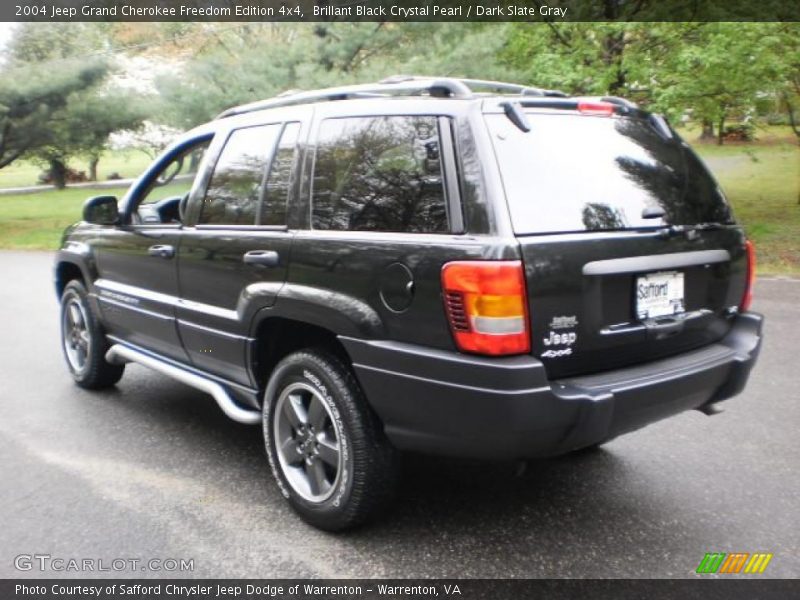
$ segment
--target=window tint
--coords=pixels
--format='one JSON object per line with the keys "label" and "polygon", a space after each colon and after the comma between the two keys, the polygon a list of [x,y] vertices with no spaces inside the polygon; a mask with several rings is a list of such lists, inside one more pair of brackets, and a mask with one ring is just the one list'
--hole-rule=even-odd
{"label": "window tint", "polygon": [[298,149],[297,142],[301,124],[294,122],[286,124],[270,168],[266,186],[266,191],[262,213],[259,223],[266,225],[286,225],[287,202],[294,179]]}
{"label": "window tint", "polygon": [[[726,200],[712,178],[690,149],[683,147],[677,139],[665,139],[644,119],[532,114],[528,115],[532,131],[524,133],[503,115],[488,115],[487,119],[503,180],[515,232],[532,233],[619,229],[710,222],[730,222],[732,218]],[[643,219],[643,209],[663,209],[663,219]]]}
{"label": "window tint", "polygon": [[312,224],[315,229],[402,232],[447,232],[448,224],[440,152],[437,118],[430,116],[394,116],[388,117],[331,119],[324,121],[320,129],[315,161],[312,194]]}
{"label": "window tint", "polygon": [[203,202],[199,223],[205,224],[254,225],[260,202],[266,164],[272,152],[281,129],[281,124],[235,129],[230,135],[216,165]]}

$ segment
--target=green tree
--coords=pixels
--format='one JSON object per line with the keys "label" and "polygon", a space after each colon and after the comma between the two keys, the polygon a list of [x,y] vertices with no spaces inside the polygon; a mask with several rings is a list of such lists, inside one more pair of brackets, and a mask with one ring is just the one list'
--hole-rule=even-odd
{"label": "green tree", "polygon": [[97,162],[110,134],[123,129],[134,129],[140,126],[147,113],[147,98],[138,93],[134,98],[122,90],[115,89],[107,83],[112,71],[111,64],[104,58],[109,45],[102,24],[26,24],[17,31],[10,47],[9,59],[0,73],[0,168],[21,157],[32,158],[46,164],[56,187],[64,187],[67,161],[73,156],[81,155],[89,157],[90,175],[96,178]]}
{"label": "green tree", "polygon": [[32,152],[33,156],[48,164],[56,186],[62,188],[65,182],[59,173],[72,156],[80,156],[88,158],[89,164],[88,180],[93,181],[97,180],[97,167],[101,154],[105,148],[110,134],[118,131],[139,129],[149,111],[149,103],[147,97],[132,96],[124,90],[113,88],[90,88],[70,95],[64,108],[58,112],[55,119],[50,123],[51,133],[49,141]]}
{"label": "green tree", "polygon": [[500,57],[503,62],[521,73],[524,81],[536,86],[560,88],[571,94],[620,95],[635,100],[647,108],[665,113],[674,119],[689,115],[703,125],[704,135],[723,141],[725,126],[731,119],[745,120],[763,112],[780,97],[791,117],[800,91],[800,52],[798,48],[800,29],[796,23],[611,23],[540,23],[512,25]]}
{"label": "green tree", "polygon": [[373,82],[395,74],[443,75],[488,78],[514,78],[514,70],[496,60],[505,38],[506,25],[419,23],[365,23],[337,22],[333,23],[297,24],[263,23],[231,28],[223,25],[207,29],[202,46],[179,74],[162,77],[156,82],[164,105],[159,112],[167,123],[180,127],[188,127],[206,121],[230,106],[267,98],[290,89],[310,89],[364,82]]}
{"label": "green tree", "polygon": [[57,70],[31,68],[26,70],[23,78],[13,71],[0,73],[0,169],[16,160],[47,146],[53,142],[53,123],[57,122],[73,95],[94,87],[105,76],[105,67],[97,64],[82,65],[73,62],[64,64]]}
{"label": "green tree", "polygon": [[679,48],[697,25],[676,23],[657,24],[653,23],[558,23],[542,23],[520,24],[512,25],[500,58],[503,62],[519,71],[525,80],[533,86],[561,89],[569,94],[624,96],[645,104],[651,103],[663,57],[669,55]]}
{"label": "green tree", "polygon": [[776,45],[780,46],[780,54],[775,58],[779,60],[777,81],[778,85],[778,92],[781,106],[786,111],[789,124],[800,142],[800,24],[794,23],[783,23],[775,26]]}
{"label": "green tree", "polygon": [[661,57],[655,75],[658,85],[653,87],[653,107],[675,116],[688,111],[695,120],[703,123],[706,137],[716,128],[717,142],[723,144],[726,124],[732,119],[745,120],[754,118],[784,86],[782,79],[786,74],[784,41],[776,23],[707,23],[692,29],[677,48]]}

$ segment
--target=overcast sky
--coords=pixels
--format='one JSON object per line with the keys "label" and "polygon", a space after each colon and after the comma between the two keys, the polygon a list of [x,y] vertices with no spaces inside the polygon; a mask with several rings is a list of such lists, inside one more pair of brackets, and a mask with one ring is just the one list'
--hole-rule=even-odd
{"label": "overcast sky", "polygon": [[2,56],[5,49],[6,44],[12,36],[14,27],[16,27],[16,23],[0,22],[0,60],[2,60]]}

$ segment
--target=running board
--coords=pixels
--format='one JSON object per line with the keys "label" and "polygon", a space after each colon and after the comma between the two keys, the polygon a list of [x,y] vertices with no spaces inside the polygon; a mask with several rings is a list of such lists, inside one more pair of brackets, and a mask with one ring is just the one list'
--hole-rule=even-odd
{"label": "running board", "polygon": [[114,344],[107,352],[105,358],[107,362],[115,364],[123,364],[127,362],[134,362],[159,372],[211,395],[225,414],[234,421],[245,424],[256,424],[261,422],[262,416],[260,412],[244,409],[237,405],[223,386],[215,381],[163,361],[149,355],[120,344]]}

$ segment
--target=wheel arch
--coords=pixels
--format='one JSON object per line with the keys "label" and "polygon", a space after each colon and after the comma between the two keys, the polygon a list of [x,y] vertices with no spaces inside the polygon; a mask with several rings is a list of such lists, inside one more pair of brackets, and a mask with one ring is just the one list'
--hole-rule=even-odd
{"label": "wheel arch", "polygon": [[84,268],[75,261],[65,260],[57,260],[54,271],[54,283],[57,296],[60,300],[66,286],[70,281],[79,280],[88,290],[88,284],[89,280]]}
{"label": "wheel arch", "polygon": [[296,351],[312,348],[322,348],[337,357],[350,368],[352,361],[336,332],[322,325],[284,316],[270,314],[258,320],[254,326],[251,336],[253,340],[249,351],[248,364],[252,379],[262,393],[265,389],[270,375],[280,360]]}

